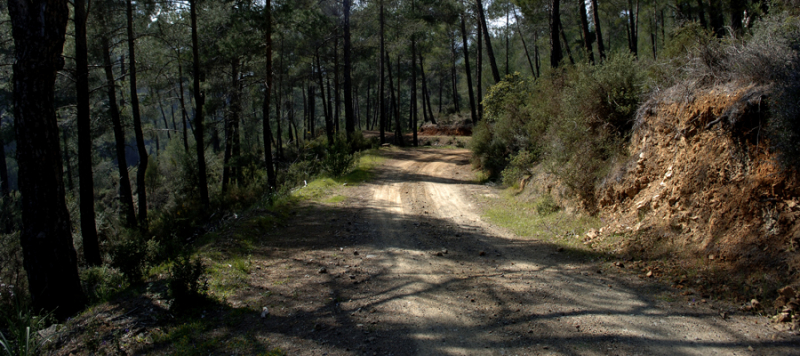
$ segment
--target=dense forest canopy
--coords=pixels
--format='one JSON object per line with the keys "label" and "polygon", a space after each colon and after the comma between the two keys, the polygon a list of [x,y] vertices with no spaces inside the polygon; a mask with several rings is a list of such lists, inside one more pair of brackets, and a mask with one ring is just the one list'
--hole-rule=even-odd
{"label": "dense forest canopy", "polygon": [[[3,232],[1,282],[17,286],[16,295],[29,295],[35,309],[54,310],[60,319],[82,309],[87,300],[80,286],[79,269],[106,264],[119,269],[132,283],[141,278],[145,260],[174,258],[201,225],[216,214],[264,200],[272,201],[319,173],[340,174],[348,168],[354,151],[376,144],[419,145],[417,131],[424,125],[458,124],[476,128],[476,163],[496,177],[510,164],[537,161],[548,151],[557,172],[575,162],[559,154],[581,155],[591,151],[602,162],[615,155],[632,129],[634,112],[645,95],[675,82],[669,68],[678,70],[698,43],[736,44],[749,38],[764,18],[796,15],[798,7],[793,1],[647,0],[258,0],[190,1],[156,0],[10,0],[0,4],[0,226]],[[548,121],[592,116],[584,131],[561,135],[568,127]],[[599,133],[589,149],[570,146],[588,132]],[[599,178],[570,181],[579,193]],[[596,78],[589,90],[576,84],[584,77]],[[528,103],[537,103],[529,111],[514,112]],[[568,89],[572,99],[559,99]],[[514,118],[529,118],[514,125]]]}

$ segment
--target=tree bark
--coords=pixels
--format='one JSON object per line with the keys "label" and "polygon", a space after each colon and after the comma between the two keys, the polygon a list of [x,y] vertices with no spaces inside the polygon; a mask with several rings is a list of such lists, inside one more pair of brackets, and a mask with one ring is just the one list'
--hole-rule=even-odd
{"label": "tree bark", "polygon": [[[411,98],[411,105],[410,105],[412,114],[411,119],[411,128],[413,136],[413,144],[416,148],[418,145],[418,114],[417,91],[417,83],[416,79],[417,74],[416,67],[416,43],[413,39],[411,42]],[[366,99],[369,101],[369,98]]]}
{"label": "tree bark", "polygon": [[515,7],[513,13],[514,13],[515,21],[517,25],[518,33],[522,43],[525,54],[534,78],[536,78],[537,74],[534,68],[534,64],[531,58],[521,27],[520,20],[518,16]]}
{"label": "tree bark", "polygon": [[86,299],[81,287],[77,266],[77,256],[72,241],[70,217],[66,207],[61,156],[54,103],[54,95],[56,72],[64,67],[64,60],[61,56],[64,44],[69,11],[65,0],[9,0],[8,5],[16,52],[13,67],[13,94],[15,129],[19,170],[19,188],[22,195],[22,228],[20,239],[23,252],[23,264],[27,273],[33,310],[53,311],[58,319],[63,320],[81,310],[85,305]]}
{"label": "tree bark", "polygon": [[478,20],[477,33],[477,38],[476,42],[477,46],[476,62],[476,85],[477,93],[476,91],[477,109],[478,121],[482,120],[483,116],[482,95],[483,88],[482,87],[482,67],[483,65],[482,36],[483,35],[480,17]]}
{"label": "tree bark", "polygon": [[380,67],[379,110],[380,114],[379,118],[380,142],[382,144],[386,142],[385,133],[386,127],[386,114],[385,91],[385,70],[386,64],[384,59],[385,47],[385,28],[384,7],[383,0],[380,0],[380,16],[379,20],[380,24]]}
{"label": "tree bark", "polygon": [[[393,109],[393,114],[395,122],[395,127],[394,142],[396,145],[403,146],[403,140],[399,118],[399,91],[396,99],[394,88],[393,89],[394,83],[392,73],[391,64],[391,60],[388,51],[385,55],[387,64],[389,62],[388,71],[389,88],[390,94],[390,99],[392,103]],[[398,61],[398,72],[399,70],[399,59]],[[399,83],[399,77],[398,79],[398,85]]]}
{"label": "tree bark", "polygon": [[67,185],[68,191],[72,192],[74,191],[73,178],[71,167],[71,157],[69,153],[68,138],[68,134],[66,125],[62,126],[62,131],[64,150],[64,164],[66,168]]}
{"label": "tree bark", "polygon": [[74,0],[75,51],[76,71],[76,87],[78,142],[80,213],[81,234],[83,239],[83,251],[86,262],[89,266],[98,266],[102,264],[95,221],[93,168],[92,159],[92,146],[88,59],[88,54],[86,28],[86,0]]}
{"label": "tree bark", "polygon": [[[204,140],[204,103],[205,99],[204,95],[201,91],[200,84],[201,75],[198,38],[197,29],[197,0],[190,0],[191,31],[192,39],[193,65],[193,88],[196,108],[195,111],[195,134],[199,181],[199,190],[201,203],[207,210],[210,205],[207,182]],[[268,5],[270,0],[267,0]]]}
{"label": "tree bark", "polygon": [[550,56],[550,63],[552,68],[557,68],[563,58],[563,54],[559,37],[560,27],[561,29],[560,20],[560,12],[559,10],[560,0],[551,0],[551,8],[549,20],[551,53]]}
{"label": "tree bark", "polygon": [[178,82],[179,86],[179,90],[180,102],[182,118],[183,134],[183,142],[185,151],[188,155],[189,150],[188,137],[188,126],[187,128],[188,115],[185,103],[185,92],[183,84],[183,76],[182,65],[180,59],[180,53],[179,51],[177,61],[178,65],[179,75]]}
{"label": "tree bark", "polygon": [[272,65],[273,61],[272,56],[272,36],[271,0],[266,0],[265,9],[266,30],[265,35],[266,49],[265,47],[266,67],[265,90],[262,110],[263,120],[263,139],[265,159],[265,168],[267,169],[268,183],[268,189],[271,191],[277,188],[277,181],[272,157],[271,142],[272,135],[269,117],[271,92],[273,81]]}
{"label": "tree bark", "polygon": [[563,28],[563,24],[559,23],[560,29],[560,34],[563,41],[564,48],[566,51],[571,64],[574,65],[575,63],[574,59],[571,52],[571,46],[570,46],[566,36]]}
{"label": "tree bark", "polygon": [[129,76],[132,116],[134,121],[134,129],[139,159],[137,174],[137,187],[138,205],[139,211],[138,216],[140,228],[146,229],[147,225],[147,205],[145,176],[148,162],[148,155],[144,141],[141,121],[138,94],[136,64],[135,63],[135,40],[133,28],[132,5],[132,0],[127,0],[126,5],[128,46],[129,52]]}
{"label": "tree bark", "polygon": [[601,61],[605,59],[606,57],[605,53],[605,49],[600,25],[599,12],[597,2],[597,0],[591,0],[595,30],[598,46],[598,51]]}
{"label": "tree bark", "polygon": [[581,27],[583,35],[584,49],[586,53],[588,59],[591,64],[595,64],[594,56],[592,46],[588,24],[588,14],[587,14],[585,2],[580,1],[578,2],[581,22]]}
{"label": "tree bark", "polygon": [[228,115],[224,115],[225,139],[225,150],[223,160],[223,166],[222,185],[221,190],[223,194],[227,192],[233,171],[233,167],[231,167],[231,160],[233,153],[233,139],[234,113],[237,109],[234,107],[238,105],[238,97],[237,93],[239,84],[238,82],[239,72],[239,58],[234,58],[231,62],[231,86],[232,90]]}
{"label": "tree bark", "polygon": [[353,101],[353,93],[351,73],[352,71],[352,62],[351,53],[352,49],[351,38],[350,20],[351,0],[344,0],[344,90],[345,112],[345,128],[348,138],[352,139],[352,135],[355,133],[355,127]]}
{"label": "tree bark", "polygon": [[465,15],[463,12],[461,15],[461,29],[464,58],[465,70],[467,79],[468,91],[470,107],[471,119],[473,124],[477,124],[477,113],[474,94],[472,77],[470,65],[469,60],[469,54],[467,38],[467,34],[465,20]]}
{"label": "tree bark", "polygon": [[[421,51],[418,54],[420,62],[421,75],[422,81],[422,85],[423,97],[422,99],[427,101],[428,112],[429,120],[434,124],[436,124],[436,121],[433,115],[432,108],[430,100],[430,96],[428,92],[426,76],[424,70],[424,62],[423,57]],[[424,111],[424,106],[423,109]]]}
{"label": "tree bark", "polygon": [[7,167],[6,156],[5,147],[4,149],[5,143],[2,136],[2,118],[4,113],[0,109],[0,200],[8,196],[10,192],[8,171]]}
{"label": "tree bark", "polygon": [[489,58],[490,65],[493,77],[496,83],[500,82],[501,78],[499,72],[496,62],[494,53],[493,48],[491,44],[491,37],[489,34],[488,27],[486,23],[485,12],[481,0],[476,0],[477,5],[478,9],[479,20],[482,28],[486,47],[486,51]]}
{"label": "tree bark", "polygon": [[125,226],[129,228],[133,228],[137,225],[135,211],[132,197],[132,193],[125,152],[126,146],[126,142],[121,120],[116,94],[116,88],[112,64],[110,56],[110,48],[108,36],[102,36],[101,39],[103,50],[103,57],[105,73],[107,84],[107,93],[109,104],[109,114],[111,118],[114,131],[116,154],[120,179],[119,185],[121,209],[124,216]]}

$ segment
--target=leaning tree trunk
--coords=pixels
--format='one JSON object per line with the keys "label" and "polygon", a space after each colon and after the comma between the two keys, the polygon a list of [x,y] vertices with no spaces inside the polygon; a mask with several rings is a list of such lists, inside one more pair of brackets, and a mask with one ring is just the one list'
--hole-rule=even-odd
{"label": "leaning tree trunk", "polygon": [[267,169],[268,189],[272,190],[277,188],[277,182],[272,157],[271,141],[272,135],[269,118],[270,106],[270,99],[273,79],[272,72],[272,39],[271,35],[272,29],[271,6],[271,0],[266,0],[265,9],[265,18],[266,22],[265,39],[266,46],[265,51],[265,57],[266,61],[265,66],[266,72],[264,98],[262,107],[263,123],[263,139],[265,159],[265,168]]}
{"label": "leaning tree trunk", "polygon": [[207,183],[205,154],[204,143],[204,95],[201,91],[200,86],[200,77],[201,79],[199,56],[199,49],[197,29],[197,0],[190,0],[191,29],[193,60],[193,85],[196,109],[195,110],[195,134],[199,181],[199,188],[201,203],[205,208],[209,208],[210,203],[209,199]]}
{"label": "leaning tree trunk", "polygon": [[107,92],[109,104],[109,114],[111,118],[114,131],[117,162],[120,179],[119,187],[120,191],[120,203],[126,227],[131,228],[135,227],[137,223],[136,218],[127,166],[127,161],[125,153],[126,145],[124,130],[122,126],[119,108],[117,103],[116,88],[112,64],[110,56],[110,48],[108,36],[101,36],[104,66],[107,84]]}
{"label": "leaning tree trunk", "polygon": [[135,52],[132,11],[132,0],[127,0],[126,14],[127,16],[127,28],[129,56],[129,76],[131,103],[132,114],[134,123],[134,129],[139,159],[139,163],[137,173],[137,191],[139,212],[138,217],[140,228],[146,229],[147,225],[147,205],[145,177],[148,161],[148,154],[145,145],[142,128],[139,104],[137,82],[137,76],[135,60]]}
{"label": "leaning tree trunk", "polygon": [[86,299],[81,287],[77,266],[77,257],[72,241],[70,217],[66,207],[61,156],[54,103],[54,96],[56,73],[64,67],[62,55],[69,12],[66,0],[9,0],[8,5],[16,52],[14,65],[13,94],[15,127],[19,181],[19,188],[22,195],[22,228],[20,237],[23,254],[23,264],[27,273],[33,310],[53,311],[58,319],[63,320],[84,308]]}
{"label": "leaning tree trunk", "polygon": [[481,0],[476,0],[478,9],[479,22],[480,22],[482,28],[485,41],[487,54],[489,58],[490,65],[493,77],[496,83],[500,82],[501,78],[499,72],[496,62],[494,53],[493,48],[491,44],[491,37],[488,31],[488,27],[486,23],[485,12],[483,8]]}
{"label": "leaning tree trunk", "polygon": [[76,69],[77,121],[78,131],[79,188],[80,196],[80,220],[84,257],[88,266],[98,266],[102,264],[95,221],[93,172],[92,157],[92,147],[89,87],[88,54],[86,31],[86,0],[74,0],[75,51]]}

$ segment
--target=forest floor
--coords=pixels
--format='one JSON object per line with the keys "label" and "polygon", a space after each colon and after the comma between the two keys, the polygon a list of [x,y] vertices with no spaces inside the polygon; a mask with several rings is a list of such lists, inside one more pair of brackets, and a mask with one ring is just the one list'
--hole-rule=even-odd
{"label": "forest floor", "polygon": [[478,183],[469,163],[470,151],[461,149],[388,149],[380,150],[384,159],[374,170],[375,176],[362,184],[338,185],[297,205],[284,219],[266,220],[254,211],[222,227],[214,241],[202,249],[212,274],[210,290],[218,301],[192,316],[173,316],[157,292],[125,297],[98,307],[78,318],[75,325],[84,325],[83,335],[98,335],[91,345],[76,338],[62,345],[56,354],[151,354],[427,355],[800,355],[799,338],[772,328],[767,317],[741,312],[736,306],[711,298],[689,298],[666,285],[628,273],[607,256],[571,249],[542,240],[515,235],[483,218],[487,203],[502,193],[496,188]]}

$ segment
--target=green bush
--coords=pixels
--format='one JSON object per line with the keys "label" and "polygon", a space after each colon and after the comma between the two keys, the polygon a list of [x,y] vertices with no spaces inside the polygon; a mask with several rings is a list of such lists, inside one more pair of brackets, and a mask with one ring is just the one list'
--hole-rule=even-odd
{"label": "green bush", "polygon": [[512,154],[509,162],[505,169],[502,172],[502,180],[503,184],[510,187],[513,186],[517,186],[520,180],[530,175],[529,169],[535,164],[537,155],[528,151],[521,151],[516,154]]}
{"label": "green bush", "polygon": [[4,322],[6,326],[7,334],[0,332],[0,351],[3,355],[12,356],[29,356],[38,355],[42,348],[55,334],[51,333],[45,337],[40,336],[39,331],[45,329],[55,321],[52,312],[48,313],[38,314],[34,313],[28,304],[18,300],[13,306],[13,310],[6,310],[4,314]]}
{"label": "green bush", "polygon": [[193,259],[185,255],[177,258],[174,262],[171,269],[171,275],[168,283],[170,294],[173,299],[173,307],[179,310],[186,310],[197,306],[199,302],[202,302],[204,295],[208,288],[207,281],[202,278],[206,275],[206,268],[200,259]]}
{"label": "green bush", "polygon": [[334,144],[329,146],[322,160],[321,165],[322,169],[332,177],[336,178],[340,177],[349,172],[357,161],[357,155],[352,154],[350,145],[348,143],[345,137],[340,135],[335,141]]}
{"label": "green bush", "polygon": [[536,212],[540,216],[544,217],[557,212],[561,209],[550,194],[544,194],[536,200],[534,204]]}
{"label": "green bush", "polygon": [[129,231],[121,235],[121,239],[113,243],[111,255],[112,259],[111,266],[122,272],[130,283],[136,283],[141,281],[147,267],[155,260],[161,252],[161,247],[158,241],[154,239],[145,239],[138,233]]}
{"label": "green bush", "polygon": [[117,269],[106,266],[96,266],[87,268],[81,271],[81,279],[84,291],[89,299],[90,303],[95,303],[107,301],[111,297],[128,286],[128,282],[125,275]]}

